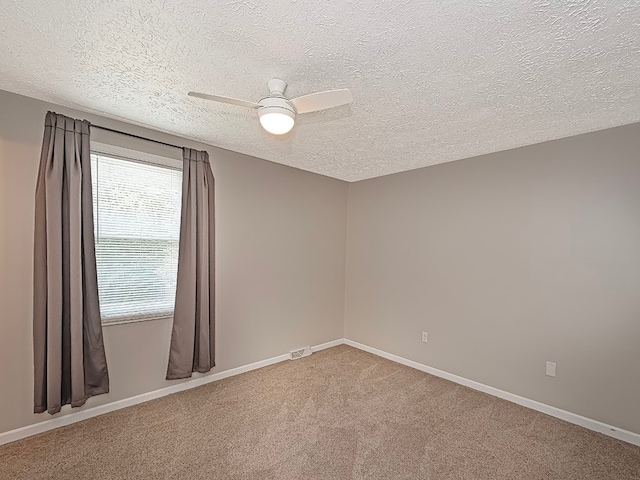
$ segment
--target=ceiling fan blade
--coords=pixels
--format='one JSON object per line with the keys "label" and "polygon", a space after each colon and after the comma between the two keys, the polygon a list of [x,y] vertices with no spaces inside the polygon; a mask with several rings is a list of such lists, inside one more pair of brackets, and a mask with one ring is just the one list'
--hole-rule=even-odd
{"label": "ceiling fan blade", "polygon": [[194,97],[229,104],[250,108],[258,108],[259,104],[252,102],[242,100],[229,97],[213,95],[206,94],[194,92],[188,92],[188,95]]}
{"label": "ceiling fan blade", "polygon": [[310,94],[298,97],[290,100],[299,114],[316,111],[344,105],[352,102],[353,98],[351,92],[347,89],[338,89]]}

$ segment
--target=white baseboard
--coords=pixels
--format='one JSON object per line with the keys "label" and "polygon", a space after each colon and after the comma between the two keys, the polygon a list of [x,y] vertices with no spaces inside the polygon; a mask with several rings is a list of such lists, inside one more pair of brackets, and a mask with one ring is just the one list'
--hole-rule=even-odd
{"label": "white baseboard", "polygon": [[520,405],[586,428],[635,445],[640,446],[640,434],[622,429],[573,413],[517,395],[434,368],[348,339],[344,339],[344,343],[348,345],[387,359],[453,382],[491,395]]}
{"label": "white baseboard", "polygon": [[[194,377],[190,380],[136,396],[81,410],[75,411],[66,415],[54,418],[6,432],[0,434],[0,445],[16,441],[31,436],[78,422],[110,412],[145,402],[168,395],[193,388],[243,373],[261,368],[290,359],[290,354],[285,354],[213,374],[204,374],[200,376],[194,372]],[[342,338],[312,347],[312,351],[315,352],[343,344],[345,340]]]}
{"label": "white baseboard", "polygon": [[315,352],[319,351],[333,347],[344,344],[345,340],[342,338],[335,340],[311,347],[313,352]]}

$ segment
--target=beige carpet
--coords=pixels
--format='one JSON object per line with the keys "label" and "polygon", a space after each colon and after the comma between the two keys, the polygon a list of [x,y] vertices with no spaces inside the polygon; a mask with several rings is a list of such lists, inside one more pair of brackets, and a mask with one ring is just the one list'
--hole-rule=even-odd
{"label": "beige carpet", "polygon": [[0,447],[0,478],[5,479],[418,479],[640,479],[640,448],[616,440],[346,346],[339,346],[300,360],[289,361],[102,416]]}

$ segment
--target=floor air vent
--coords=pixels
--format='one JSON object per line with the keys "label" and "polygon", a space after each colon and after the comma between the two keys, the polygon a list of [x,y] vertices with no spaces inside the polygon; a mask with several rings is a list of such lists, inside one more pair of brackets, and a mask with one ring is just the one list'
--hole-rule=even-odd
{"label": "floor air vent", "polygon": [[312,354],[312,350],[310,346],[305,347],[290,351],[291,360],[293,360],[308,356]]}

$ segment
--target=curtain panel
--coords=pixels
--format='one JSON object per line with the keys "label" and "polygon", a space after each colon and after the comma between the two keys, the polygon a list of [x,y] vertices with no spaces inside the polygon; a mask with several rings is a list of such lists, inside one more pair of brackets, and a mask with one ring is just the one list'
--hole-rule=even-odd
{"label": "curtain panel", "polygon": [[190,377],[194,371],[203,373],[209,371],[215,364],[215,242],[214,177],[210,166],[208,152],[184,148],[183,153],[183,179],[181,221],[176,296],[169,360],[166,379],[177,379]]}
{"label": "curtain panel", "polygon": [[56,414],[65,403],[75,407],[83,405],[88,397],[109,392],[109,378],[103,340],[98,294],[95,252],[90,161],[90,124],[86,121],[76,120],[49,111],[46,116],[44,136],[35,196],[33,336],[34,348],[34,412]]}

